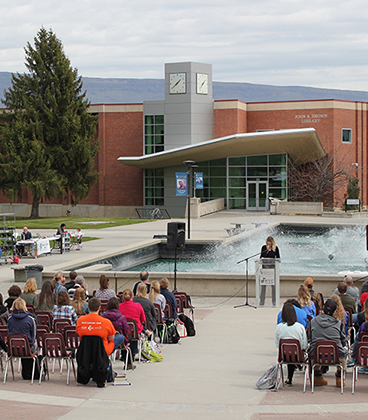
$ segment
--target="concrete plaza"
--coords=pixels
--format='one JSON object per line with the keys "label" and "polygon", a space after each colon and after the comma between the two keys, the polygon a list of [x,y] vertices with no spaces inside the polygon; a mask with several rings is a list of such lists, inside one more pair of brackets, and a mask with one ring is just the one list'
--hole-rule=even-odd
{"label": "concrete plaza", "polygon": [[[228,298],[193,298],[192,302],[195,307],[195,318],[196,336],[182,339],[179,345],[163,345],[163,362],[155,364],[151,363],[137,364],[137,369],[127,372],[131,386],[109,386],[100,390],[92,383],[87,386],[66,385],[66,372],[50,374],[50,381],[32,385],[27,381],[22,380],[19,373],[15,372],[15,382],[10,375],[5,385],[0,385],[0,398],[3,418],[9,419],[15,416],[20,419],[100,419],[106,417],[112,420],[128,416],[133,419],[182,419],[190,417],[196,419],[293,419],[297,417],[303,419],[336,419],[350,414],[357,420],[366,419],[368,379],[365,375],[360,375],[355,394],[351,394],[352,370],[348,370],[344,395],[336,388],[333,369],[326,376],[329,382],[328,387],[318,388],[311,394],[309,381],[306,394],[302,393],[303,377],[302,372],[295,372],[294,386],[281,389],[277,392],[262,392],[255,387],[255,383],[268,367],[275,362],[277,355],[274,337],[277,314],[280,308],[257,308],[247,307],[233,308],[245,301],[244,297]],[[80,251],[41,257],[36,260],[22,260],[20,265],[41,264],[48,270],[73,262],[77,266],[81,260],[115,248],[150,240],[154,234],[166,234],[166,220],[99,230],[86,230],[85,235],[98,237],[102,239],[85,243]],[[230,223],[241,223],[246,226],[254,223],[291,220],[340,224],[347,223],[366,224],[367,214],[358,214],[351,219],[303,216],[272,216],[265,214],[238,212],[223,212],[192,221],[192,239],[221,239],[227,236],[225,229],[230,227]],[[0,267],[0,290],[6,298],[8,288],[15,281],[9,264]],[[123,363],[117,360],[113,368],[118,374],[123,372]],[[55,231],[40,231],[41,234],[51,234]]]}

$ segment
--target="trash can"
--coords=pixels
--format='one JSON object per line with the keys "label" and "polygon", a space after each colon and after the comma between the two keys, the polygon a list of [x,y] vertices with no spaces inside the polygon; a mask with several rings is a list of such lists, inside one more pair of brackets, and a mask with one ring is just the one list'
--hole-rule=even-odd
{"label": "trash can", "polygon": [[44,268],[42,265],[27,265],[29,266],[25,266],[26,278],[27,281],[30,278],[35,278],[38,290],[39,289],[41,289],[42,285],[42,272]]}

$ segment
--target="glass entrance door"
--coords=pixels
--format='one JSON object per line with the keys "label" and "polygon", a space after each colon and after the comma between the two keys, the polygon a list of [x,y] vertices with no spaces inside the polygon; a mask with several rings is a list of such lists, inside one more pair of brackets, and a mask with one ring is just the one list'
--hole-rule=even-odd
{"label": "glass entrance door", "polygon": [[262,181],[247,181],[247,210],[260,211],[264,211],[268,210],[268,182]]}

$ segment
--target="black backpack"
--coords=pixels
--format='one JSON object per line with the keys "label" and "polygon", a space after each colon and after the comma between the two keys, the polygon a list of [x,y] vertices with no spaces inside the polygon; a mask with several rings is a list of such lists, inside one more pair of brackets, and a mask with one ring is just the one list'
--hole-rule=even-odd
{"label": "black backpack", "polygon": [[195,336],[196,332],[193,321],[187,316],[185,314],[181,314],[180,313],[179,318],[185,325],[187,332],[187,336]]}
{"label": "black backpack", "polygon": [[167,340],[164,341],[168,343],[169,344],[175,344],[179,342],[180,338],[180,336],[174,323],[171,323],[167,325]]}

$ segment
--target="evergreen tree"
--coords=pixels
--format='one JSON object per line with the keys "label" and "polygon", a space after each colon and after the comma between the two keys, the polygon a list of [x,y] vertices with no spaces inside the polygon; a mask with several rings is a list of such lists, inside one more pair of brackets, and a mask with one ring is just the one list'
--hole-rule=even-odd
{"label": "evergreen tree", "polygon": [[28,73],[12,75],[12,85],[4,94],[5,99],[1,100],[7,109],[1,113],[2,121],[0,129],[0,188],[13,200],[21,200],[24,188],[32,193],[33,199],[31,217],[39,217],[39,201],[60,196],[67,197],[71,204],[75,204],[88,195],[93,185],[98,180],[98,173],[93,171],[94,159],[98,151],[98,141],[95,137],[96,132],[97,118],[87,112],[90,104],[86,97],[86,92],[82,92],[83,85],[77,70],[72,68],[69,60],[64,52],[62,43],[53,32],[42,27],[35,38],[33,47],[28,42],[25,51],[25,63]]}

